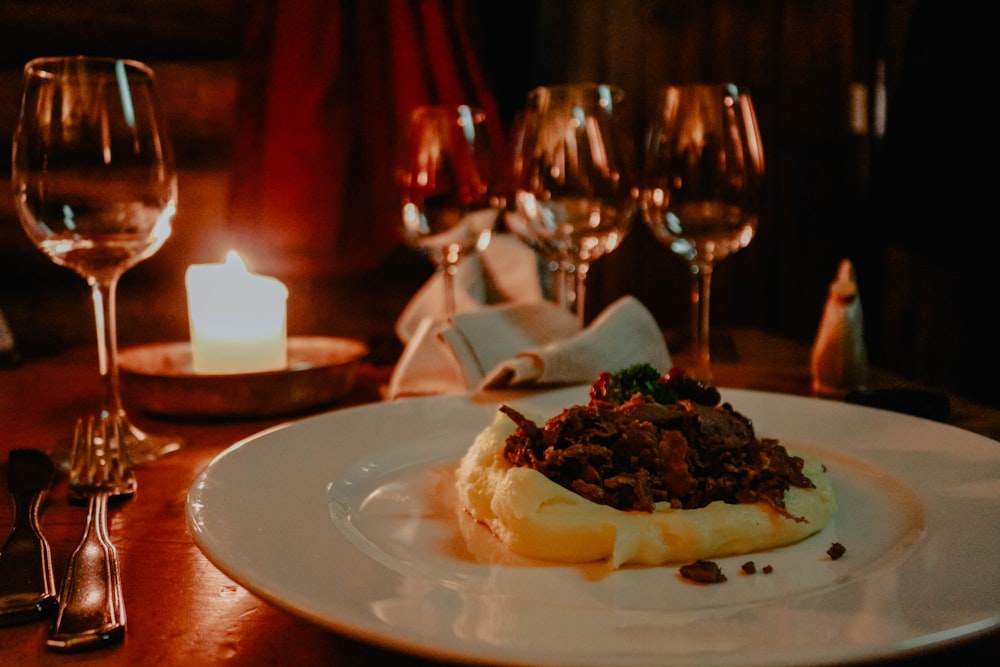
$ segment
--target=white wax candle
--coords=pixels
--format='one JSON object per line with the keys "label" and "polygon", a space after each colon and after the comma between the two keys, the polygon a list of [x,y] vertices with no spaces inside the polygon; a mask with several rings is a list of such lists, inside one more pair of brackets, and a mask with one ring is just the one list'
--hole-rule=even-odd
{"label": "white wax candle", "polygon": [[281,370],[287,367],[286,315],[287,287],[274,278],[250,273],[239,254],[229,251],[225,264],[190,265],[185,275],[194,372],[205,374],[232,374]]}

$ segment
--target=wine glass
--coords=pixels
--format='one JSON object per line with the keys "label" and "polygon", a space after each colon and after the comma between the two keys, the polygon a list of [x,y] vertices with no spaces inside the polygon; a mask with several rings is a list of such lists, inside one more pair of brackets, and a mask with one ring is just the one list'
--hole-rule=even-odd
{"label": "wine glass", "polygon": [[582,325],[585,319],[586,277],[592,261],[617,248],[628,231],[634,209],[633,150],[623,111],[624,91],[606,84],[582,83],[538,87],[529,93],[525,110],[519,115],[512,135],[513,153],[512,178],[516,213],[507,217],[507,224],[514,233],[541,253],[556,269],[556,298],[560,305],[575,313]]}
{"label": "wine glass", "polygon": [[54,262],[80,274],[90,286],[95,315],[99,368],[103,381],[102,418],[119,419],[127,426],[127,454],[133,462],[149,461],[181,447],[179,440],[145,433],[130,423],[121,402],[117,349],[115,307],[116,289],[120,276],[129,268],[154,254],[169,236],[177,198],[176,177],[152,70],[141,62],[109,58],[76,56],[40,58],[28,62],[24,69],[20,116],[13,139],[12,182],[17,210],[23,228],[30,240]]}
{"label": "wine glass", "polygon": [[471,253],[485,249],[490,243],[503,202],[499,193],[493,143],[487,127],[487,116],[483,110],[466,105],[423,105],[414,109],[406,119],[398,162],[397,176],[400,193],[402,231],[407,244],[427,254],[444,280],[444,316],[449,317],[455,313],[455,277],[460,260]]}
{"label": "wine glass", "polygon": [[709,314],[711,281],[714,263],[747,246],[754,237],[758,222],[760,190],[765,169],[763,146],[750,93],[732,83],[697,83],[667,86],[659,90],[648,127],[643,165],[642,204],[645,221],[657,239],[689,263],[692,275],[692,333],[695,357],[690,373],[707,382],[711,379]]}

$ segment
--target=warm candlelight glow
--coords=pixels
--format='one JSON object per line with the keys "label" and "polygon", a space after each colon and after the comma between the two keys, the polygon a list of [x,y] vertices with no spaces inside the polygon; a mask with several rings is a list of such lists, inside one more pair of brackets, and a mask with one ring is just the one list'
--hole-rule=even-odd
{"label": "warm candlelight glow", "polygon": [[227,254],[225,264],[192,265],[187,269],[186,282],[192,349],[193,370],[197,373],[222,374],[258,372],[284,369],[287,365],[286,334],[286,306],[288,291],[284,284],[273,278],[250,273],[242,259],[234,250]]}

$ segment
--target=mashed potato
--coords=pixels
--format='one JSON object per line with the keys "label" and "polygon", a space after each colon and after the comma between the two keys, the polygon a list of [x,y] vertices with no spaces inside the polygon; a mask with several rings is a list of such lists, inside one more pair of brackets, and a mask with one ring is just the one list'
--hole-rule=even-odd
{"label": "mashed potato", "polygon": [[806,462],[803,471],[816,486],[811,489],[793,487],[785,492],[785,508],[790,515],[807,519],[799,522],[785,516],[768,503],[729,504],[718,501],[698,509],[672,509],[665,503],[658,503],[654,512],[623,511],[593,502],[557,484],[533,468],[512,466],[504,457],[505,440],[517,428],[507,416],[499,411],[493,423],[479,434],[457,468],[456,481],[459,503],[472,517],[488,527],[512,552],[538,559],[570,563],[606,560],[615,568],[629,563],[654,565],[746,553],[795,542],[821,530],[837,508],[831,485],[818,460],[798,454]]}

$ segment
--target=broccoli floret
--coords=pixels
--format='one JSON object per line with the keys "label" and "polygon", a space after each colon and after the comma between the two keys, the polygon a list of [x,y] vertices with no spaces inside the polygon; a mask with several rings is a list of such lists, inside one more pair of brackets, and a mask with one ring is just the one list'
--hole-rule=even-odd
{"label": "broccoli floret", "polygon": [[639,393],[656,402],[664,405],[683,400],[690,400],[697,403],[710,406],[718,405],[721,399],[717,389],[709,383],[701,382],[687,375],[682,369],[674,368],[662,375],[650,363],[640,363],[612,372],[603,372],[590,389],[591,401],[619,405],[629,400],[634,394]]}
{"label": "broccoli floret", "polygon": [[591,388],[590,393],[592,400],[620,404],[628,400],[636,393],[640,393],[659,403],[664,404],[675,402],[678,398],[677,394],[664,382],[664,378],[657,369],[648,363],[640,363],[612,372],[603,372]]}

